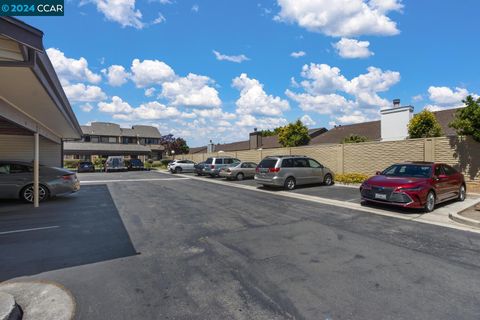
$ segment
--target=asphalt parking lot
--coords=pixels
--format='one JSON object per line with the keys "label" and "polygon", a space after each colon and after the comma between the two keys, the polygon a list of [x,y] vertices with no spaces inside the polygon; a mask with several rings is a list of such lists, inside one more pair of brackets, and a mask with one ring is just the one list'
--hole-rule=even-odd
{"label": "asphalt parking lot", "polygon": [[[281,192],[266,193],[191,179],[186,175],[172,175],[154,172],[126,172],[118,173],[78,174],[83,184],[80,192],[43,203],[38,210],[14,201],[0,204],[0,276],[2,280],[23,279],[51,280],[60,283],[72,291],[77,303],[77,319],[384,319],[477,319],[480,312],[480,234],[376,215],[352,209],[285,197]],[[350,187],[327,187],[330,193],[350,192]]]}

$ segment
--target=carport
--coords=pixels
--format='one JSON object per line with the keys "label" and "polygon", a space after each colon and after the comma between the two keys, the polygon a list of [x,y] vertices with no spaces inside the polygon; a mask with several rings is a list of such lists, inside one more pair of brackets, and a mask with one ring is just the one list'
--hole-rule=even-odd
{"label": "carport", "polygon": [[28,162],[33,162],[33,180],[35,188],[34,206],[38,208],[39,164],[62,167],[62,145],[63,139],[79,139],[81,135],[81,130],[79,125],[58,78],[43,46],[43,32],[17,19],[9,17],[0,17],[0,160],[18,160]]}

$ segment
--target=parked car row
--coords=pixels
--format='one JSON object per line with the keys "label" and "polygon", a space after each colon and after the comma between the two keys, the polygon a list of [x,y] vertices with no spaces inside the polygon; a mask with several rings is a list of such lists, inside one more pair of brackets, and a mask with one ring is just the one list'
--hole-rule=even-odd
{"label": "parked car row", "polygon": [[[145,169],[144,164],[140,159],[131,159],[126,161],[123,156],[109,156],[103,164],[103,168],[101,171],[109,172],[116,171],[126,171],[143,170]],[[94,163],[90,161],[83,161],[78,163],[77,168],[78,173],[90,172],[94,172],[96,171]]]}
{"label": "parked car row", "polygon": [[[406,162],[393,165],[363,182],[360,187],[360,197],[366,203],[379,203],[408,208],[420,208],[427,212],[433,211],[438,203],[456,199],[462,202],[466,197],[466,183],[463,175],[451,166],[443,163],[423,162]],[[170,164],[169,169],[172,173],[193,172],[199,176],[221,177],[230,180],[241,180],[249,178],[253,178],[259,186],[280,187],[290,191],[300,185],[317,184],[332,185],[334,181],[334,173],[315,159],[305,156],[285,155],[283,156],[270,156],[263,159],[258,165],[253,162],[243,162],[238,159],[230,157],[212,157],[203,162],[197,164],[188,160],[178,160]]]}

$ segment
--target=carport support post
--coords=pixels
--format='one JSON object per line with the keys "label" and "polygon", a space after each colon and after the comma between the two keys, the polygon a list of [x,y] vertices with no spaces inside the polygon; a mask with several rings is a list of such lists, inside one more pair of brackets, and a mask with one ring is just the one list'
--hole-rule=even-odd
{"label": "carport support post", "polygon": [[34,135],[34,171],[34,206],[35,208],[39,207],[39,134],[37,131]]}

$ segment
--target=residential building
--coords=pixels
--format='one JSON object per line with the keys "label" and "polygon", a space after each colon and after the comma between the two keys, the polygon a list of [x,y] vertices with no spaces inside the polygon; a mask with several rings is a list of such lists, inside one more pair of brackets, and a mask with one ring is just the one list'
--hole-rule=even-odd
{"label": "residential building", "polygon": [[152,126],[136,125],[131,128],[121,128],[118,124],[102,122],[94,122],[87,126],[81,126],[82,134],[80,141],[69,141],[64,143],[64,149],[65,159],[73,159],[92,160],[97,157],[104,157],[121,155],[127,158],[134,158],[158,160],[162,159],[165,148],[160,144],[161,135],[158,129]]}

